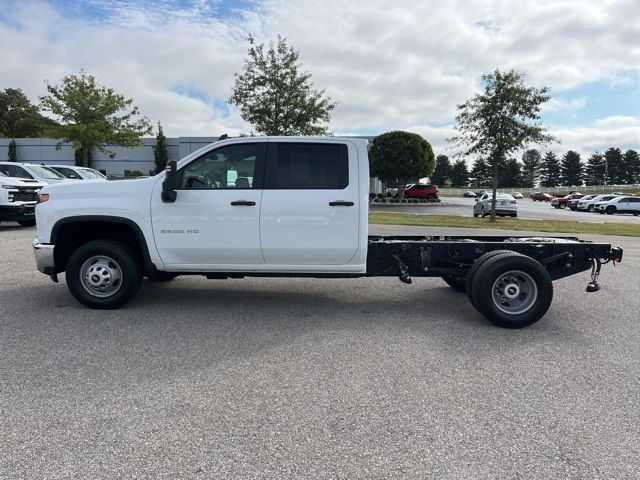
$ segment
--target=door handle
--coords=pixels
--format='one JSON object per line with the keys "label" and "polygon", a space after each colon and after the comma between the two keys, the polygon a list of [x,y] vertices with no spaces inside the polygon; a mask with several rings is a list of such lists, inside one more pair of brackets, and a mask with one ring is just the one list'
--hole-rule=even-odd
{"label": "door handle", "polygon": [[231,204],[233,206],[255,206],[256,204],[257,203],[253,201],[239,200],[237,201],[232,201]]}
{"label": "door handle", "polygon": [[354,206],[354,202],[348,201],[331,201],[333,202],[329,202],[329,206]]}

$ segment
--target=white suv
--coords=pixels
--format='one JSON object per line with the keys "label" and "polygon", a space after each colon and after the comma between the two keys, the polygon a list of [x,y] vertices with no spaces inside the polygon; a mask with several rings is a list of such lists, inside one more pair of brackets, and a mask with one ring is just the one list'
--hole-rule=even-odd
{"label": "white suv", "polygon": [[620,196],[605,202],[600,202],[596,204],[595,209],[598,212],[602,214],[606,213],[610,215],[617,213],[630,213],[636,216],[640,215],[640,197],[630,196]]}
{"label": "white suv", "polygon": [[49,184],[63,182],[67,181],[64,177],[54,170],[46,166],[32,164],[11,162],[0,162],[0,172],[4,173],[6,176],[20,179],[35,180],[44,184]]}
{"label": "white suv", "polygon": [[576,207],[577,209],[582,211],[586,210],[590,212],[595,211],[595,205],[599,202],[607,202],[617,197],[616,195],[608,194],[601,194],[593,197],[587,200],[584,198],[579,200]]}

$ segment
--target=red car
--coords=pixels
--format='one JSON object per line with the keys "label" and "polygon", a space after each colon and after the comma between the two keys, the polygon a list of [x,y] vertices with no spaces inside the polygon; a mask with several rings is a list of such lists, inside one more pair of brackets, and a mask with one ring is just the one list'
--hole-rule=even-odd
{"label": "red car", "polygon": [[562,197],[554,197],[551,201],[551,205],[557,209],[562,209],[566,208],[571,200],[576,200],[581,198],[586,195],[576,192]]}
{"label": "red car", "polygon": [[536,192],[531,194],[530,198],[534,201],[543,201],[547,202],[551,200],[553,197],[546,193]]}
{"label": "red car", "polygon": [[406,189],[405,190],[405,198],[414,198],[423,199],[434,200],[439,198],[439,191],[437,185],[427,184],[415,184]]}

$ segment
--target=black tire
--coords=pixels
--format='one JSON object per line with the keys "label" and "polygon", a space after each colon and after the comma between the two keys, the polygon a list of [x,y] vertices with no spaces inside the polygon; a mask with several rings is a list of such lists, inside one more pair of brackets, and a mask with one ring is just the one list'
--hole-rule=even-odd
{"label": "black tire", "polygon": [[616,213],[616,207],[610,206],[606,208],[606,214],[610,215],[614,215],[612,214]]}
{"label": "black tire", "polygon": [[517,214],[513,214],[512,216],[511,214],[511,217],[516,218],[519,216]]}
{"label": "black tire", "polygon": [[17,223],[22,226],[27,227],[31,227],[36,225],[36,223],[35,219],[31,219],[29,220],[18,220]]}
{"label": "black tire", "polygon": [[432,201],[436,199],[437,198],[433,195],[428,195],[427,198],[427,200]]}
{"label": "black tire", "polygon": [[452,288],[458,292],[462,293],[466,293],[466,282],[465,278],[454,275],[444,275],[440,278]]}
{"label": "black tire", "polygon": [[156,282],[163,282],[172,280],[176,278],[179,274],[171,272],[158,271],[152,274],[146,275],[149,281]]}
{"label": "black tire", "polygon": [[[483,263],[475,273],[471,285],[471,289],[476,309],[494,324],[504,328],[522,328],[533,324],[545,315],[553,299],[553,284],[548,272],[540,263],[529,257],[515,253],[494,256]],[[502,285],[503,292],[502,297],[497,294],[498,288]],[[515,296],[510,299],[506,296],[510,291]],[[501,284],[506,281],[513,282],[506,285]]]}
{"label": "black tire", "polygon": [[589,213],[590,212],[594,212],[595,207],[593,206],[595,205],[589,205],[587,209]]}
{"label": "black tire", "polygon": [[[130,301],[138,292],[141,286],[143,276],[141,260],[130,247],[123,243],[111,240],[97,240],[82,245],[72,253],[66,267],[66,279],[69,290],[76,299],[85,306],[95,309],[115,309]],[[90,293],[89,278],[88,272],[86,281],[81,278],[81,271],[86,268],[86,262],[95,257],[103,257],[112,262],[104,262],[110,266],[109,272],[118,271],[121,277],[116,280],[119,286],[113,293],[102,297],[97,293]],[[103,285],[107,288],[114,288],[115,282],[105,281]]]}
{"label": "black tire", "polygon": [[561,204],[559,207],[560,209],[564,209],[566,208],[566,204]]}
{"label": "black tire", "polygon": [[503,250],[496,250],[494,251],[488,252],[479,257],[471,266],[466,275],[465,280],[465,290],[469,299],[470,303],[476,308],[475,302],[472,293],[472,284],[473,278],[480,267],[488,260],[498,255],[505,254],[513,254],[513,251]]}
{"label": "black tire", "polygon": [[632,213],[634,214],[632,215],[636,216],[640,215],[640,212],[636,211]]}

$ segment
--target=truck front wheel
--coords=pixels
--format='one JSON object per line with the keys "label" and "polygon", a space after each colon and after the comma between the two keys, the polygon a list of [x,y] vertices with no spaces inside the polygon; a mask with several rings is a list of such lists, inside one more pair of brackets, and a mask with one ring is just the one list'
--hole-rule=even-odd
{"label": "truck front wheel", "polygon": [[494,324],[506,328],[523,328],[536,322],[547,312],[553,297],[553,284],[547,271],[540,263],[529,257],[518,254],[494,256],[482,264],[474,276],[471,287],[476,309]]}
{"label": "truck front wheel", "polygon": [[137,294],[141,286],[143,276],[140,260],[130,247],[121,242],[109,240],[97,240],[82,245],[70,256],[66,269],[66,279],[69,290],[78,301],[86,306],[96,309],[115,309],[125,304]]}

